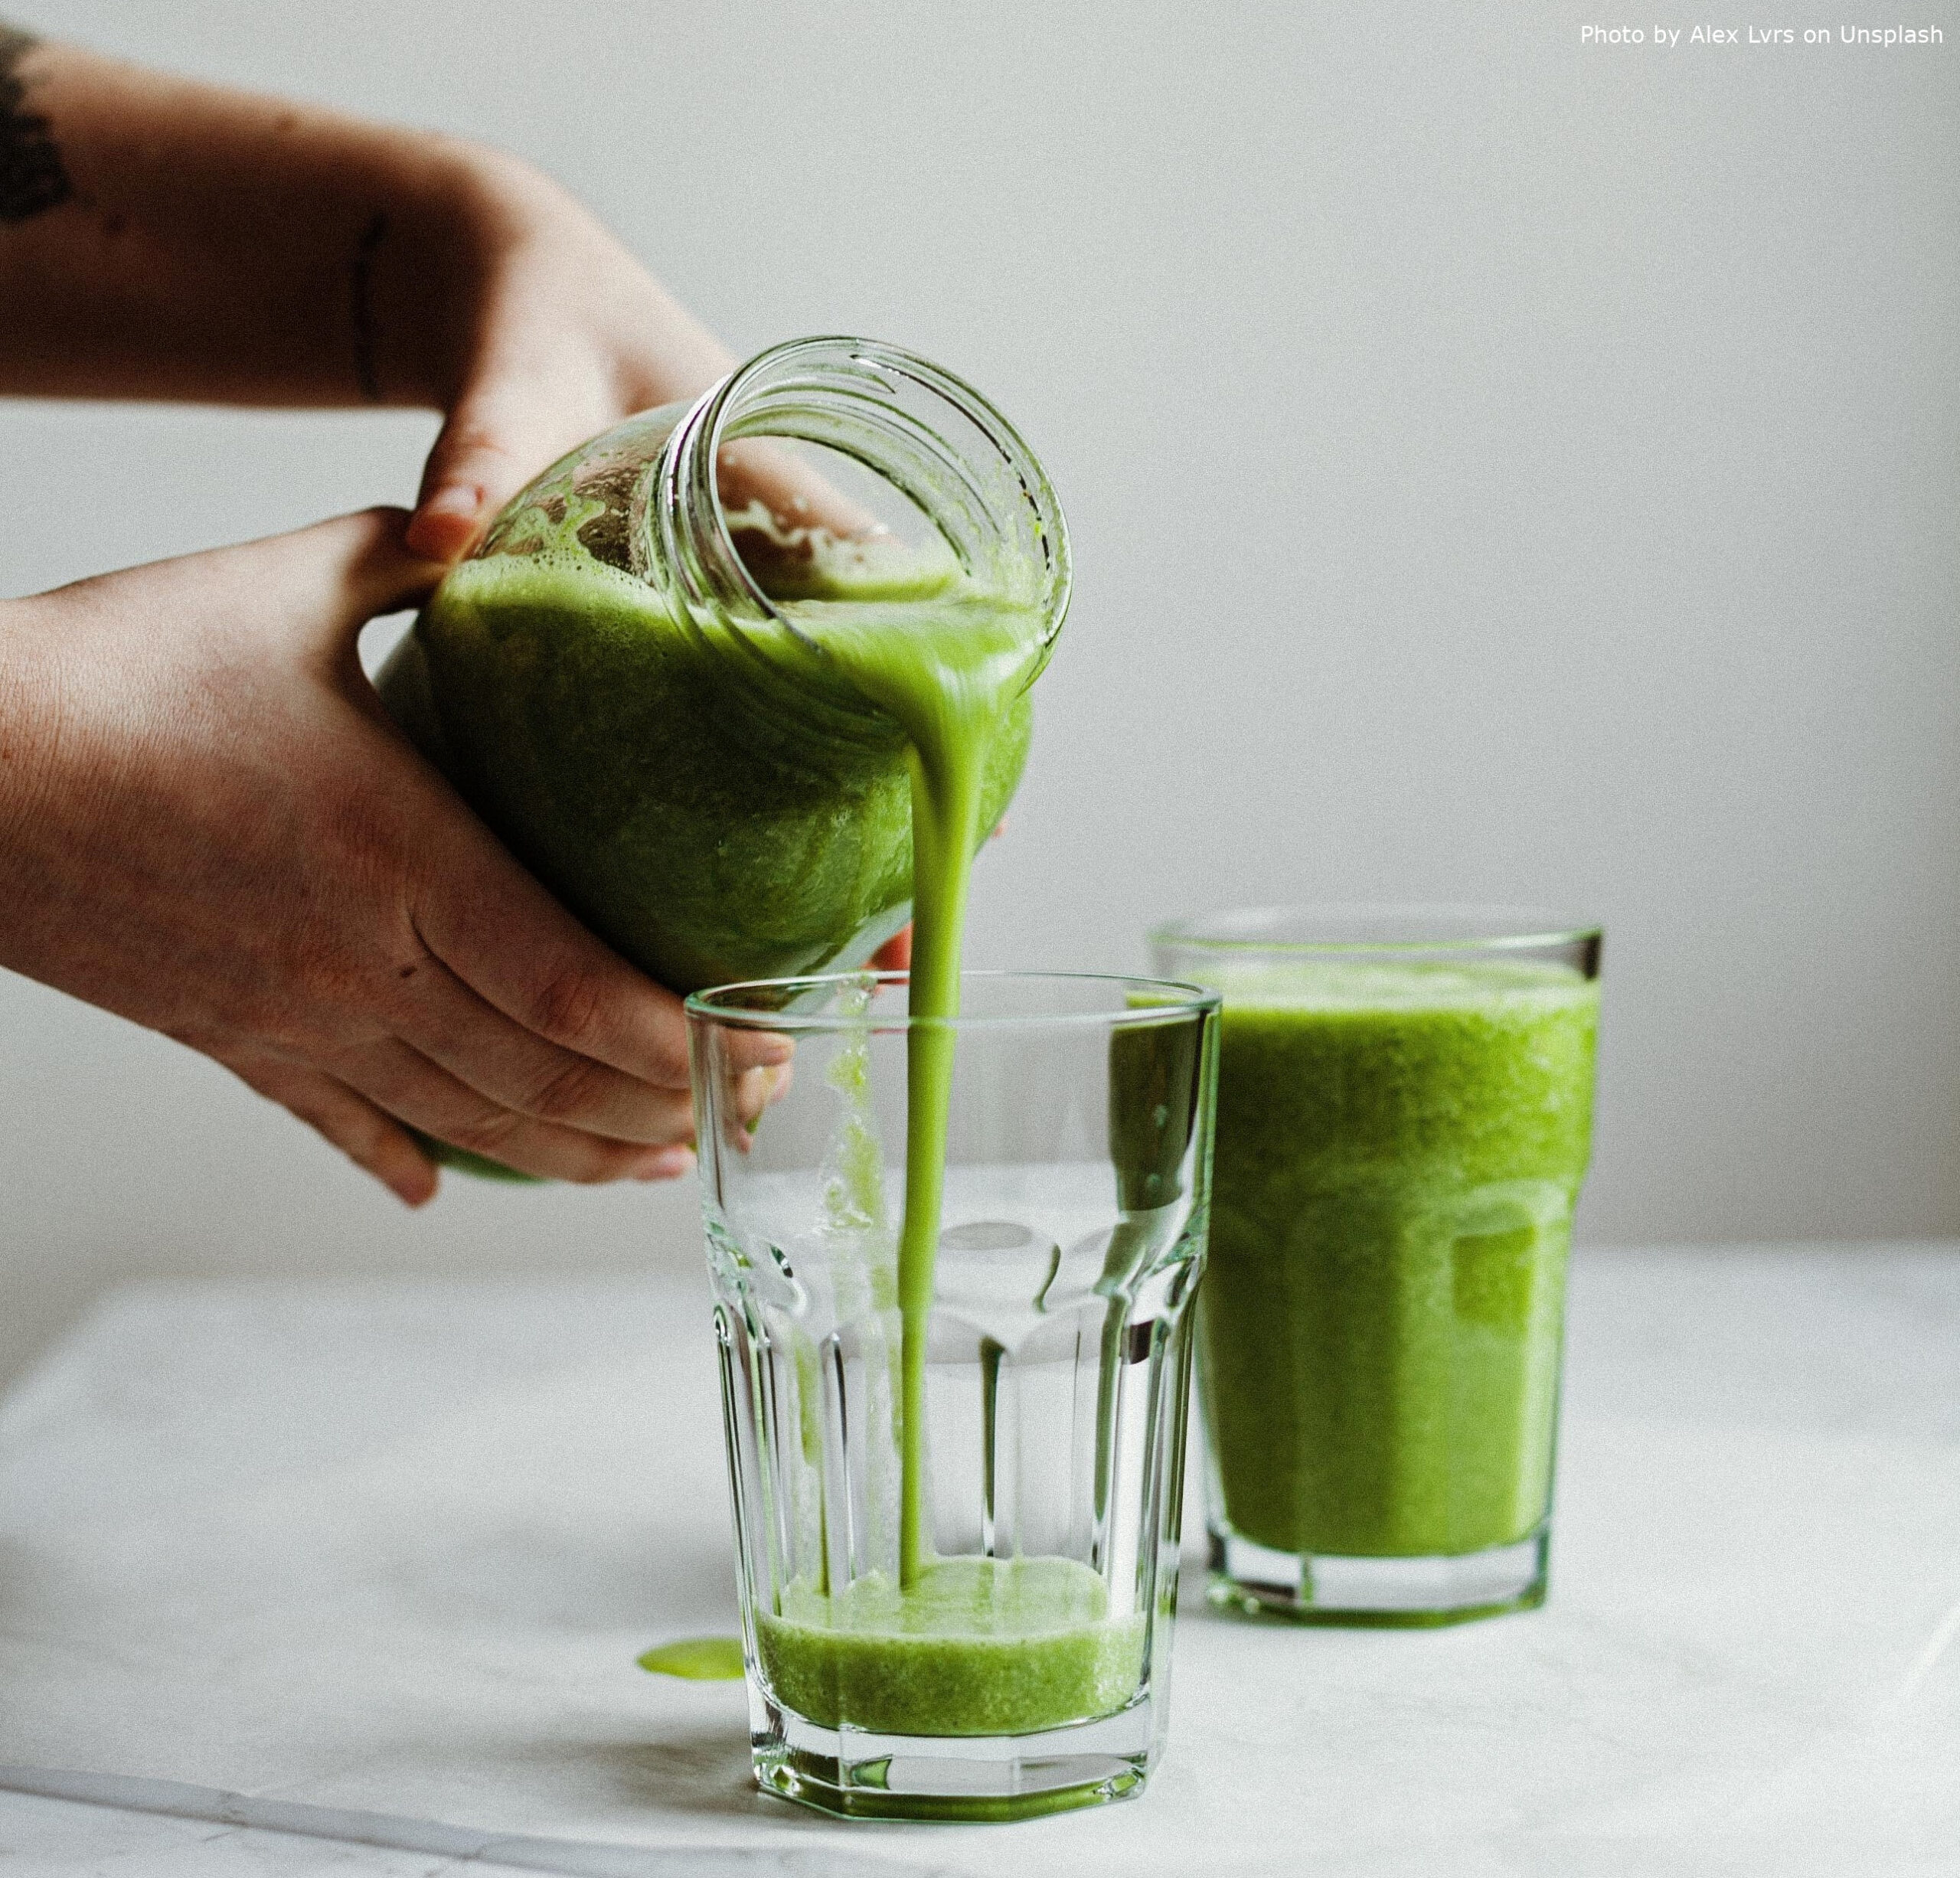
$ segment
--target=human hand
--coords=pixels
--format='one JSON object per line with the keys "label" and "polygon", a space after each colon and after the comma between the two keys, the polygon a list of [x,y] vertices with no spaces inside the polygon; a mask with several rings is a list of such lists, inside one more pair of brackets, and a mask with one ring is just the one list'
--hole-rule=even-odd
{"label": "human hand", "polygon": [[[697,396],[733,367],[734,357],[684,310],[581,204],[548,179],[502,153],[479,149],[452,214],[460,230],[447,284],[423,317],[438,329],[433,376],[446,420],[426,462],[407,543],[416,552],[445,563],[461,556],[513,495],[559,457],[628,415]],[[815,527],[841,536],[880,532],[877,522],[801,463],[768,444],[750,442],[725,449],[719,465],[724,507],[733,514],[760,500],[786,531]],[[767,557],[773,544],[753,531],[743,542]]]}
{"label": "human hand", "polygon": [[[0,32],[0,79],[23,62],[35,103],[22,124],[52,124],[41,198],[8,225],[0,255],[0,393],[319,406],[374,403],[439,409],[446,421],[427,465],[410,545],[430,560],[453,561],[524,482],[569,449],[633,411],[695,396],[730,368],[732,358],[570,194],[530,165],[482,145],[153,73],[74,47]],[[734,466],[730,508],[759,492],[782,524],[808,525],[822,485],[777,465],[760,475]],[[833,533],[858,531],[854,511],[819,518]]]}
{"label": "human hand", "polygon": [[[693,1133],[681,1005],[586,932],[513,859],[387,721],[359,667],[355,640],[364,621],[413,603],[439,572],[403,545],[402,512],[377,509],[268,540],[109,574],[0,608],[0,867],[9,884],[0,916],[0,964],[162,1031],[211,1057],[316,1128],[411,1205],[433,1194],[437,1174],[403,1123],[530,1173],[571,1181],[669,1177],[686,1170]],[[789,1043],[758,1034],[748,1093],[758,1112]]]}
{"label": "human hand", "polygon": [[427,460],[407,543],[414,551],[442,563],[460,556],[511,495],[557,458],[631,413],[698,394],[733,364],[730,354],[657,283],[609,231],[567,191],[514,159],[482,150],[452,212],[460,234],[441,302],[447,308],[435,371],[446,420]]}

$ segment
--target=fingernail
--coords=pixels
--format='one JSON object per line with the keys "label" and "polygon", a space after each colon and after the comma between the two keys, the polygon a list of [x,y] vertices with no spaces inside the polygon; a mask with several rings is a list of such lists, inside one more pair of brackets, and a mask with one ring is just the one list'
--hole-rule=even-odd
{"label": "fingernail", "polygon": [[390,1180],[388,1184],[391,1190],[403,1205],[411,1210],[419,1210],[434,1198],[439,1186],[439,1177],[426,1176],[415,1180]]}
{"label": "fingernail", "polygon": [[643,1158],[638,1164],[632,1177],[636,1180],[646,1182],[675,1179],[687,1174],[696,1164],[696,1156],[691,1149],[684,1147],[669,1147]]}
{"label": "fingernail", "polygon": [[482,507],[484,495],[480,487],[463,485],[450,485],[438,490],[420,505],[423,514],[465,517],[474,516]]}
{"label": "fingernail", "polygon": [[753,1051],[754,1062],[760,1066],[774,1066],[789,1063],[795,1054],[795,1045],[789,1037],[766,1033],[756,1038]]}
{"label": "fingernail", "polygon": [[737,1110],[752,1134],[762,1114],[786,1092],[793,1074],[788,1064],[758,1066],[743,1073],[737,1086]]}

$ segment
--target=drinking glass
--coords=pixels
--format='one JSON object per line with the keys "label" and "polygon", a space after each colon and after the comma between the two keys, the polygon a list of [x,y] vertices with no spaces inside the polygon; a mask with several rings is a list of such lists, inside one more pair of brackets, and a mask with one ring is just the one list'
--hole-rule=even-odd
{"label": "drinking glass", "polygon": [[[903,975],[865,973],[736,985],[688,1001],[707,1253],[714,1294],[756,1775],[763,1788],[840,1815],[874,1818],[1011,1818],[1100,1802],[1138,1791],[1161,1749],[1177,1585],[1191,1295],[1204,1256],[1218,998],[1193,986],[1109,977],[965,973],[959,1017],[910,1017]],[[909,1087],[948,1066],[951,1078],[941,1196],[913,1169],[914,1204],[936,1205],[939,1228],[930,1272],[900,1268]],[[793,1076],[753,1127],[745,1122],[737,1032],[761,1029],[794,1040]]]}
{"label": "drinking glass", "polygon": [[1196,1316],[1214,1603],[1320,1623],[1423,1625],[1539,1605],[1546,1592],[1566,1262],[1573,1211],[1589,1153],[1601,939],[1598,928],[1530,910],[1367,908],[1235,910],[1164,928],[1152,936],[1156,969],[1215,987],[1223,996],[1210,1266]]}

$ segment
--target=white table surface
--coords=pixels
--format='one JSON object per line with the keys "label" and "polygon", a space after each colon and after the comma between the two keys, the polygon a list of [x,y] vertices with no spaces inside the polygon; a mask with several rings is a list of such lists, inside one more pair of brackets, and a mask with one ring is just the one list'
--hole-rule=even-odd
{"label": "white table surface", "polygon": [[113,1298],[0,1406],[0,1872],[165,1874],[434,1873],[462,1865],[581,1873],[1204,1873],[1468,1874],[1960,1874],[1960,1247],[1586,1253],[1576,1262],[1552,1599],[1543,1612],[1433,1632],[1302,1631],[1213,1616],[1187,1579],[1168,1757],[1145,1797],[1130,1804],[1015,1826],[844,1826],[760,1796],[750,1784],[741,1689],[647,1677],[632,1658],[652,1641],[733,1628],[730,1550],[704,1285],[690,1260],[649,1282],[149,1287]]}

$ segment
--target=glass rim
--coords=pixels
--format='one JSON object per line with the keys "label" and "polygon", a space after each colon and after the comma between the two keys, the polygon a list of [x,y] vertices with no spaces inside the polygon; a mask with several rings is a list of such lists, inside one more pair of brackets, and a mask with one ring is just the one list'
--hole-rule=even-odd
{"label": "glass rim", "polygon": [[885,1014],[799,1011],[791,1006],[771,1009],[720,1003],[717,1000],[763,991],[798,995],[821,988],[867,988],[910,984],[910,972],[867,970],[740,981],[704,988],[687,996],[683,1008],[690,1021],[727,1027],[784,1033],[820,1034],[868,1028],[883,1034],[918,1028],[961,1031],[1070,1027],[1127,1028],[1217,1011],[1223,1004],[1221,993],[1184,981],[1140,975],[1040,971],[962,971],[962,985],[977,981],[1119,986],[1163,998],[1161,1001],[1105,1011],[961,1014],[950,1017],[915,1014],[908,1011]]}
{"label": "glass rim", "polygon": [[[1602,923],[1541,907],[1503,903],[1383,902],[1307,903],[1226,908],[1167,923],[1152,928],[1148,937],[1152,945],[1216,954],[1415,954],[1539,949],[1596,943],[1604,938]],[[1251,930],[1262,922],[1274,926],[1286,922],[1308,932],[1316,925],[1380,926],[1381,933],[1302,937]],[[1424,922],[1460,924],[1459,932],[1396,936],[1394,926],[1419,927]]]}

